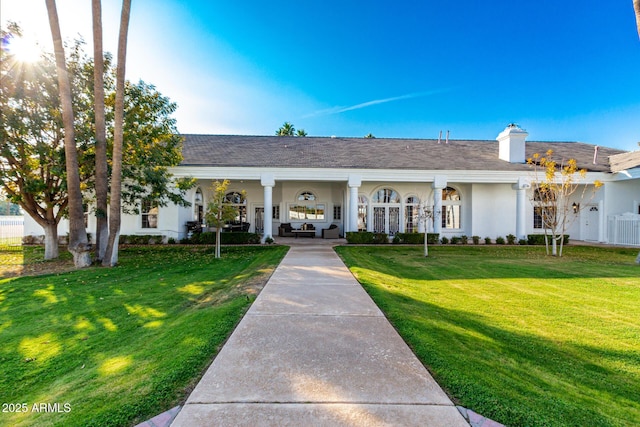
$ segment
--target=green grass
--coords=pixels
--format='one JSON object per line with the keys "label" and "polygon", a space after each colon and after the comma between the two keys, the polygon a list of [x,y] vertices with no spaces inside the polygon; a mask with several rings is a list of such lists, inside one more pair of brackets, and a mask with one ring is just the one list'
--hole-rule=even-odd
{"label": "green grass", "polygon": [[[0,403],[27,404],[28,413],[0,413],[0,425],[120,426],[134,425],[170,408],[183,400],[254,298],[256,286],[263,282],[287,251],[287,247],[259,247],[223,248],[223,259],[215,260],[210,249],[174,246],[170,247],[142,247],[120,249],[120,266],[113,268],[92,268],[60,274],[0,280]],[[68,403],[69,413],[33,413],[33,404],[59,404],[61,411]]]}
{"label": "green grass", "polygon": [[338,247],[338,252],[379,306],[437,380],[458,403],[483,415],[510,426],[634,426],[640,424],[640,268],[634,262],[638,250],[582,247],[567,247],[563,258],[544,257],[544,249],[528,247],[436,247],[430,247],[430,258],[422,258],[420,247]]}

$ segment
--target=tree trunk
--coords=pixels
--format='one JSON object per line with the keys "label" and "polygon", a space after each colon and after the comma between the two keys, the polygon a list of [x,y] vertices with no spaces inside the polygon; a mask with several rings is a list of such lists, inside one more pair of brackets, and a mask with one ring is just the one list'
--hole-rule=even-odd
{"label": "tree trunk", "polygon": [[114,136],[112,164],[111,196],[109,217],[109,239],[105,254],[103,261],[103,265],[110,266],[116,265],[118,261],[118,240],[120,232],[121,220],[121,201],[122,167],[123,134],[124,108],[125,71],[126,61],[127,37],[131,4],[131,0],[123,0],[118,45],[118,53],[116,77],[116,96],[115,103]]}
{"label": "tree trunk", "polygon": [[216,233],[215,252],[215,258],[219,258],[221,257],[220,252],[220,248],[221,244],[220,239],[221,241],[221,232],[220,227],[216,227]]}
{"label": "tree trunk", "polygon": [[64,140],[66,163],[67,184],[69,219],[69,240],[68,249],[73,255],[76,268],[88,267],[91,263],[90,248],[84,222],[84,213],[82,195],[80,184],[79,168],[74,129],[74,116],[72,102],[72,94],[66,63],[55,0],[46,0],[47,7],[55,53],[64,128]]}
{"label": "tree trunk", "polygon": [[96,257],[99,263],[104,257],[108,241],[108,220],[107,215],[108,177],[107,158],[105,112],[104,73],[104,63],[103,40],[101,5],[101,0],[92,0],[93,34],[94,56],[94,93],[96,140],[95,147],[95,180],[96,202]]}
{"label": "tree trunk", "polygon": [[635,13],[636,18],[637,30],[639,38],[640,38],[640,0],[633,0],[633,2]]}
{"label": "tree trunk", "polygon": [[44,247],[45,249],[44,259],[49,260],[58,258],[59,254],[58,239],[58,232],[56,223],[49,223],[45,225],[44,224],[43,228],[45,235]]}

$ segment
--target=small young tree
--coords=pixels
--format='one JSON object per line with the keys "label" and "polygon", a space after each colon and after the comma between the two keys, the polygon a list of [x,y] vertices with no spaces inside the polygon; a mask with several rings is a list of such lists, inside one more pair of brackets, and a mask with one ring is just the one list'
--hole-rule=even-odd
{"label": "small young tree", "polygon": [[227,223],[234,220],[237,214],[237,208],[229,203],[226,199],[227,192],[230,181],[225,179],[221,182],[217,180],[212,184],[212,189],[213,195],[208,204],[205,219],[208,224],[214,226],[216,229],[215,252],[215,258],[220,258],[220,236],[222,227]]}
{"label": "small young tree", "polygon": [[[545,233],[545,245],[549,255],[549,237],[551,241],[551,255],[562,257],[564,237],[567,230],[576,218],[579,210],[579,204],[572,203],[578,190],[582,185],[582,192],[578,199],[582,202],[589,187],[580,183],[580,179],[585,179],[587,169],[579,169],[575,159],[569,159],[567,163],[562,162],[558,164],[553,158],[553,150],[548,150],[543,157],[537,152],[526,162],[534,168],[534,178],[532,179],[533,201],[542,221],[542,227]],[[593,196],[602,183],[596,180],[593,184]],[[560,243],[558,251],[558,241]]]}
{"label": "small young tree", "polygon": [[436,211],[434,206],[422,205],[422,203],[419,207],[419,220],[423,222],[424,226],[424,257],[428,257],[428,223],[439,217],[440,213],[439,211]]}

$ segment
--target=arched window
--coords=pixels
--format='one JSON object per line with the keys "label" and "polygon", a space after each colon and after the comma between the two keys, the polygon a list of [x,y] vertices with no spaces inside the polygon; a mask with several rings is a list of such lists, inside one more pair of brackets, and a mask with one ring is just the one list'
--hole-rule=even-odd
{"label": "arched window", "polygon": [[448,229],[461,229],[461,200],[460,193],[454,187],[447,187],[443,190],[442,197],[442,227]]}
{"label": "arched window", "polygon": [[358,200],[358,231],[367,231],[367,221],[368,205],[368,201],[366,197],[362,195],[359,195]]}
{"label": "arched window", "polygon": [[292,220],[319,221],[325,221],[325,203],[318,203],[318,198],[313,192],[305,190],[299,193],[296,199],[297,202],[289,205],[289,219]]}
{"label": "arched window", "polygon": [[385,188],[377,191],[372,197],[372,203],[400,203],[400,198],[398,194],[395,190],[389,188]]}
{"label": "arched window", "polygon": [[204,224],[204,202],[202,190],[198,187],[194,196],[194,212],[195,220],[200,224]]}
{"label": "arched window", "polygon": [[236,208],[237,213],[234,222],[241,223],[247,222],[247,202],[245,197],[242,193],[238,192],[230,192],[225,195],[225,202],[232,205]]}
{"label": "arched window", "polygon": [[316,200],[316,198],[315,194],[310,191],[302,191],[298,196],[297,200],[300,201],[311,201]]}
{"label": "arched window", "polygon": [[418,198],[414,196],[406,197],[405,208],[405,232],[410,233],[417,232],[419,221],[419,204],[420,202]]}

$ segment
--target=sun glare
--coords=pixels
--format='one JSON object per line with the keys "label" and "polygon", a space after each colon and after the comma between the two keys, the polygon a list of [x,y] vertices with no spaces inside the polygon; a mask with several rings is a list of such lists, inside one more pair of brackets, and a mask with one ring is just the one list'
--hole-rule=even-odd
{"label": "sun glare", "polygon": [[39,45],[35,41],[21,37],[11,37],[8,43],[8,51],[14,56],[16,60],[23,62],[35,62],[39,60],[42,52]]}

